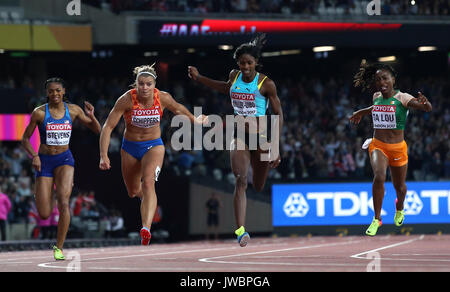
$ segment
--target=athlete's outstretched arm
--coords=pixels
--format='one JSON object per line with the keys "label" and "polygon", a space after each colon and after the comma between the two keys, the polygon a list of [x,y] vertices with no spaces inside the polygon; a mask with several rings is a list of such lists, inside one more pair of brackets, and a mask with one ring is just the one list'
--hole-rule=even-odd
{"label": "athlete's outstretched arm", "polygon": [[100,159],[99,168],[102,170],[107,170],[111,168],[110,161],[108,155],[108,151],[110,142],[111,134],[114,129],[117,125],[125,111],[129,108],[130,101],[130,97],[128,92],[119,98],[116,102],[100,132],[99,146],[100,150]]}
{"label": "athlete's outstretched arm", "polygon": [[372,113],[373,106],[371,106],[357,111],[352,114],[349,119],[350,121],[351,122],[356,125],[359,124],[363,116],[367,115]]}
{"label": "athlete's outstretched arm", "polygon": [[38,155],[34,150],[31,144],[30,139],[39,121],[44,119],[45,112],[41,111],[36,108],[33,112],[32,112],[30,121],[26,128],[22,137],[22,142],[21,140],[22,145],[26,151],[32,158],[32,164],[33,168],[39,171],[41,170],[41,163],[40,159]]}
{"label": "athlete's outstretched arm", "polygon": [[192,66],[188,66],[188,76],[195,81],[196,81],[214,90],[218,91],[222,93],[227,94],[232,84],[232,80],[233,80],[237,73],[237,70],[232,70],[229,75],[229,79],[227,82],[215,80],[209,78],[200,74],[197,68]]}
{"label": "athlete's outstretched arm", "polygon": [[77,115],[77,116],[83,124],[84,125],[90,129],[95,133],[97,134],[101,132],[101,128],[100,124],[94,114],[94,106],[90,103],[86,101],[85,100],[84,107],[84,111],[77,105],[71,105],[75,111]]}
{"label": "athlete's outstretched arm", "polygon": [[[280,145],[280,140],[282,132],[283,124],[283,120],[284,120],[282,108],[280,100],[277,94],[277,91],[276,86],[273,80],[269,79],[267,79],[264,83],[263,87],[265,96],[268,97],[273,113],[274,114],[278,116],[279,133],[278,136],[279,142],[278,140],[278,145]],[[273,161],[270,162],[271,166],[271,167],[276,168],[279,164],[281,160],[280,159],[280,152],[278,148],[277,150],[276,150],[278,154]]]}
{"label": "athlete's outstretched arm", "polygon": [[209,121],[205,115],[201,115],[197,117],[196,117],[183,105],[175,101],[172,96],[168,93],[163,91],[160,91],[160,96],[161,104],[163,108],[166,108],[174,114],[177,115],[182,115],[187,117],[191,122],[192,123],[205,124]]}
{"label": "athlete's outstretched arm", "polygon": [[432,111],[432,106],[431,104],[425,96],[420,92],[418,92],[418,97],[416,98],[411,99],[408,103],[408,107],[415,109],[418,109],[423,111],[428,112]]}

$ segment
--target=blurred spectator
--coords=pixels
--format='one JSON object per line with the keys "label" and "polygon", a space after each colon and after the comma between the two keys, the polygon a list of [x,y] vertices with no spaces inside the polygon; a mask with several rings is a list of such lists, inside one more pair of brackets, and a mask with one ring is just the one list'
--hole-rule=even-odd
{"label": "blurred spectator", "polygon": [[207,223],[206,240],[209,240],[211,234],[215,235],[213,236],[216,241],[218,238],[219,215],[219,210],[221,207],[221,203],[218,198],[217,194],[213,192],[210,197],[206,202],[205,206],[207,215]]}
{"label": "blurred spectator", "polygon": [[[366,6],[369,1],[351,0],[241,0],[201,0],[191,1],[185,0],[175,1],[153,0],[108,0],[111,10],[115,13],[132,10],[137,11],[141,10],[160,11],[171,11],[198,12],[199,6],[206,7],[201,9],[202,13],[212,12],[213,13],[221,12],[250,13],[271,13],[321,15],[335,15],[366,14]],[[449,9],[450,3],[446,0],[438,0],[416,1],[415,2],[404,0],[382,0],[381,15],[424,15],[428,16],[445,15],[449,15]],[[85,0],[88,4],[100,8],[100,2],[95,0]]]}
{"label": "blurred spectator", "polygon": [[58,224],[59,214],[56,201],[52,212],[49,218],[43,220],[39,215],[35,203],[33,203],[29,211],[29,223],[35,224],[35,227],[33,228],[31,237],[34,239],[51,239],[56,238],[57,224]]}
{"label": "blurred spectator", "polygon": [[6,241],[6,223],[8,218],[8,214],[10,211],[12,206],[10,200],[6,194],[2,193],[1,187],[0,189],[0,231],[1,239],[2,241]]}
{"label": "blurred spectator", "polygon": [[125,237],[124,222],[124,220],[119,210],[113,209],[111,212],[110,216],[108,216],[105,231],[105,238],[118,238]]}

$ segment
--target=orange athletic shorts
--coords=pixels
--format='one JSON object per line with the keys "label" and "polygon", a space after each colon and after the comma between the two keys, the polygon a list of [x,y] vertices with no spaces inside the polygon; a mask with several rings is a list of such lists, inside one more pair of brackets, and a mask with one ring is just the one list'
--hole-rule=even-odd
{"label": "orange athletic shorts", "polygon": [[408,164],[407,143],[403,141],[399,143],[391,144],[385,143],[377,139],[373,138],[372,142],[369,145],[369,156],[375,150],[379,150],[388,158],[390,166],[399,167]]}

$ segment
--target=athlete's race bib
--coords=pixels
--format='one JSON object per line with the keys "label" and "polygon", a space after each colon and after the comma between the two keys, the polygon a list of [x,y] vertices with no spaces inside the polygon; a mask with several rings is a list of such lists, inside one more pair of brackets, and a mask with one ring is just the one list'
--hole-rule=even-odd
{"label": "athlete's race bib", "polygon": [[148,109],[144,110],[138,109],[136,110],[132,110],[131,124],[134,126],[142,128],[149,128],[154,126],[160,122],[160,117],[159,110],[157,109]]}
{"label": "athlete's race bib", "polygon": [[231,92],[231,97],[232,105],[236,114],[241,115],[247,116],[248,115],[255,115],[257,111],[256,107],[255,98],[255,94]]}
{"label": "athlete's race bib", "polygon": [[396,106],[394,105],[374,105],[372,110],[373,126],[376,129],[393,129],[397,128],[396,117],[395,112],[396,114]]}
{"label": "athlete's race bib", "polygon": [[69,144],[72,130],[72,125],[69,123],[60,124],[52,123],[48,123],[46,126],[46,144],[52,146],[64,146]]}

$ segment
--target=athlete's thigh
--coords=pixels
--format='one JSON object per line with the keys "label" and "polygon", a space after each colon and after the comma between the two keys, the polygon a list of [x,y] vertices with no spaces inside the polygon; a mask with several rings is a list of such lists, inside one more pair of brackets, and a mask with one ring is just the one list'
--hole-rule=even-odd
{"label": "athlete's thigh", "polygon": [[53,194],[52,190],[54,182],[54,177],[46,177],[42,176],[36,178],[35,191],[35,198],[36,206],[40,215],[44,215],[49,216],[52,210]]}
{"label": "athlete's thigh", "polygon": [[142,174],[141,171],[141,162],[122,149],[121,150],[121,164],[122,174],[125,184],[129,190],[139,190],[140,188]]}
{"label": "athlete's thigh", "polygon": [[399,187],[404,184],[406,180],[408,164],[405,164],[405,165],[398,167],[390,166],[390,171],[392,179],[392,182],[395,188]]}
{"label": "athlete's thigh", "polygon": [[251,162],[253,173],[253,183],[256,184],[264,184],[266,180],[270,168],[269,164],[269,161],[265,161],[261,159],[262,155],[266,154],[269,152],[267,151],[263,151],[259,149],[260,150],[252,151],[251,154]]}
{"label": "athlete's thigh", "polygon": [[163,163],[165,151],[165,147],[162,145],[158,145],[151,148],[144,156],[141,161],[142,177],[143,175],[144,180],[148,178],[156,181],[161,170]]}
{"label": "athlete's thigh", "polygon": [[69,165],[63,165],[56,168],[55,167],[54,174],[54,179],[56,188],[56,192],[57,196],[64,196],[57,199],[61,199],[70,197],[73,185],[74,173],[74,167]]}
{"label": "athlete's thigh", "polygon": [[373,150],[370,156],[370,161],[374,174],[383,174],[385,175],[389,162],[388,158],[386,156],[381,150],[376,149],[374,150]]}
{"label": "athlete's thigh", "polygon": [[237,144],[240,140],[235,139],[232,143],[234,143],[234,148],[231,149],[230,154],[231,169],[232,169],[234,175],[246,176],[248,173],[249,168],[251,159],[250,152],[249,150],[235,150],[238,149],[243,149],[241,148],[237,148]]}

